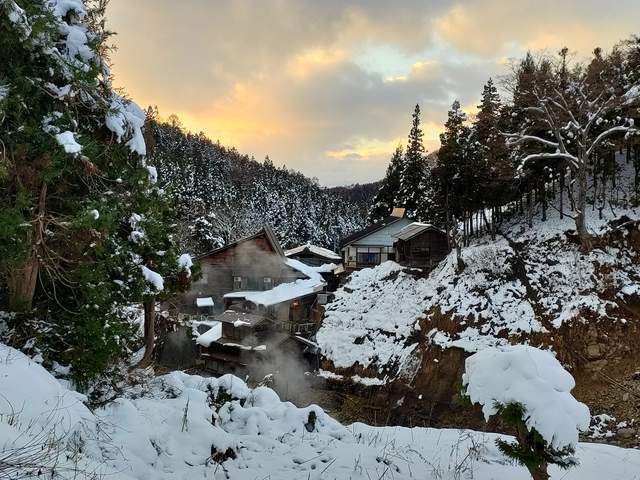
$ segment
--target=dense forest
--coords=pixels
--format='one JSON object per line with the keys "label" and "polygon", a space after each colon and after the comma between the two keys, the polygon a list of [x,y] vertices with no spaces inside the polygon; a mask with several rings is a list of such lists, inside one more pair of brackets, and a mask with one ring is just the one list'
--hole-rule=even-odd
{"label": "dense forest", "polygon": [[317,181],[285,167],[277,168],[268,157],[262,162],[211,141],[203,133],[195,134],[185,131],[177,117],[173,115],[166,120],[161,120],[156,109],[147,109],[147,140],[150,162],[156,166],[160,183],[174,200],[179,218],[180,244],[191,252],[200,253],[223,245],[238,238],[255,233],[263,224],[269,223],[285,248],[308,242],[334,249],[340,238],[361,227],[366,219],[366,211],[372,194],[371,190],[360,186],[346,187],[339,191],[322,188]]}
{"label": "dense forest", "polygon": [[[588,63],[571,63],[568,49],[564,48],[556,56],[527,54],[501,82],[505,94],[501,97],[495,82],[489,78],[483,89],[477,113],[469,119],[457,100],[453,102],[440,139],[441,146],[435,155],[426,156],[420,125],[420,108],[416,104],[407,147],[399,146],[392,156],[387,172],[369,213],[369,221],[376,221],[389,214],[393,206],[405,206],[410,216],[439,226],[449,231],[460,231],[461,243],[467,243],[470,236],[488,231],[494,235],[503,217],[508,211],[533,212],[535,205],[540,205],[546,220],[548,208],[554,207],[560,217],[574,217],[577,236],[586,250],[592,248],[592,238],[586,227],[587,205],[601,214],[612,203],[638,204],[640,189],[640,136],[637,128],[640,69],[640,36],[620,42],[608,55],[597,47]],[[616,180],[623,163],[631,165],[634,177],[634,192],[620,192]],[[551,198],[559,199],[559,206],[551,205]]]}

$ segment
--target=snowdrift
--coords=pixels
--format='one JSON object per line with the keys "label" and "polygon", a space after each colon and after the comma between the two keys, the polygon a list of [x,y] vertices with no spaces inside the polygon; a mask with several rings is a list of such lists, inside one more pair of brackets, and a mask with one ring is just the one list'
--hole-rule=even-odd
{"label": "snowdrift", "polygon": [[[94,474],[120,480],[141,479],[271,479],[286,480],[313,479],[426,479],[459,478],[460,472],[482,479],[496,478],[529,479],[526,470],[505,461],[494,445],[495,435],[463,430],[446,430],[392,427],[376,428],[361,424],[344,427],[313,404],[302,409],[280,400],[275,392],[265,387],[250,389],[241,379],[228,375],[218,379],[193,376],[178,372],[153,379],[149,383],[130,388],[126,394],[104,407],[92,412],[82,404],[82,396],[68,389],[39,365],[14,349],[0,345],[0,459],[0,476],[18,475],[22,478],[91,478]],[[569,472],[552,471],[552,478],[591,480],[603,478],[632,478],[640,469],[640,452],[595,444],[579,444],[577,454],[583,465]],[[28,464],[20,454],[29,451]]]}

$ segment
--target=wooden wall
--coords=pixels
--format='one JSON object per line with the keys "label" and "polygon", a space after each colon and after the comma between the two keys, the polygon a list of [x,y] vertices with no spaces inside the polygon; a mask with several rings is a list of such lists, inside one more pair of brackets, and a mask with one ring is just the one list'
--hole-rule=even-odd
{"label": "wooden wall", "polygon": [[427,230],[407,241],[398,240],[396,246],[398,262],[403,265],[416,268],[424,268],[428,269],[432,268],[445,258],[449,251],[446,234],[435,230]]}
{"label": "wooden wall", "polygon": [[[195,299],[199,297],[212,297],[215,304],[214,311],[218,313],[224,310],[224,295],[234,291],[261,290],[265,289],[264,277],[271,277],[273,286],[294,281],[298,278],[304,278],[303,274],[285,264],[285,259],[277,255],[265,235],[247,240],[199,259],[203,274],[202,279],[194,283],[189,291],[180,298],[180,310],[186,313],[201,313],[195,306]],[[234,277],[242,277],[242,287],[234,289]]]}

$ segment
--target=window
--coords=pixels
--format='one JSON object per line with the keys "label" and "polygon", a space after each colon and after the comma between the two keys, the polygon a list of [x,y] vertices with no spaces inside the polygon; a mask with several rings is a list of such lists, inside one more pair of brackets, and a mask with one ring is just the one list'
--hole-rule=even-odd
{"label": "window", "polygon": [[265,277],[264,276],[263,281],[264,290],[269,290],[273,288],[273,281],[272,277]]}
{"label": "window", "polygon": [[376,265],[381,263],[381,255],[380,248],[376,247],[357,247],[357,263],[360,265]]}
{"label": "window", "polygon": [[242,290],[243,286],[242,277],[238,276],[234,276],[233,279],[233,290],[236,291]]}

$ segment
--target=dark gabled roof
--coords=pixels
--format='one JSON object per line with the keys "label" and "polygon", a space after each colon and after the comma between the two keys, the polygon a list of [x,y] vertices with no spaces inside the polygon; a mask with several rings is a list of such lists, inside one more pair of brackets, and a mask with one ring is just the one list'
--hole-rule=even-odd
{"label": "dark gabled roof", "polygon": [[426,231],[433,231],[445,236],[447,234],[442,230],[430,224],[423,223],[417,222],[413,222],[402,229],[398,232],[392,235],[394,237],[400,240],[408,241]]}
{"label": "dark gabled roof", "polygon": [[275,234],[269,225],[265,224],[258,232],[250,236],[239,239],[222,247],[210,251],[197,256],[198,259],[206,257],[221,252],[238,245],[244,242],[252,240],[264,234],[273,248],[276,254],[282,257],[285,257],[284,252]]}
{"label": "dark gabled roof", "polygon": [[371,234],[401,220],[406,217],[389,216],[384,219],[380,221],[370,225],[361,230],[354,233],[346,237],[340,241],[340,248],[343,248],[345,246]]}

